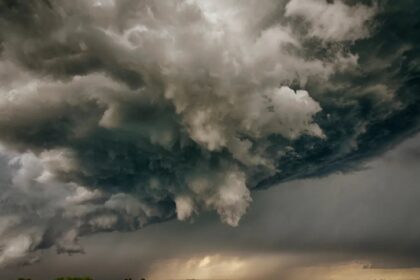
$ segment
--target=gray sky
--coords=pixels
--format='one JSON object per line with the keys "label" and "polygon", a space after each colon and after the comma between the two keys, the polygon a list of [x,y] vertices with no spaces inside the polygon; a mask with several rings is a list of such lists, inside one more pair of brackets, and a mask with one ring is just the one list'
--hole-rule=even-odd
{"label": "gray sky", "polygon": [[[186,260],[208,256],[223,256],[220,263],[229,263],[230,258],[238,258],[253,265],[262,263],[267,265],[272,277],[287,275],[293,280],[292,269],[323,265],[335,267],[345,263],[358,262],[376,272],[383,268],[397,271],[411,268],[414,277],[419,271],[412,269],[420,266],[419,246],[420,222],[418,217],[420,193],[418,182],[420,178],[419,144],[420,136],[415,136],[384,155],[366,163],[364,170],[345,174],[334,174],[323,178],[303,180],[283,184],[268,190],[255,193],[253,204],[239,226],[234,228],[221,224],[215,215],[204,215],[197,217],[193,223],[176,221],[153,225],[134,233],[107,233],[81,239],[87,253],[80,255],[58,255],[50,249],[41,262],[28,267],[4,269],[0,274],[4,278],[30,275],[36,278],[39,274],[49,278],[64,274],[91,275],[104,280],[119,279],[124,276],[138,277],[142,275],[150,275],[171,265],[166,263],[179,260],[178,268],[185,264]],[[361,269],[362,276],[367,272]]]}

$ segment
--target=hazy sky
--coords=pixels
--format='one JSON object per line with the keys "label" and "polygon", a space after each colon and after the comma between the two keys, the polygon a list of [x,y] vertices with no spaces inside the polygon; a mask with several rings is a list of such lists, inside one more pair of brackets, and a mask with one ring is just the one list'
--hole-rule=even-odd
{"label": "hazy sky", "polygon": [[420,7],[415,1],[361,0],[184,0],[178,1],[126,0],[56,0],[28,1],[0,0],[0,277],[88,274],[103,280],[145,276],[152,279],[191,278],[213,279],[244,278],[295,280],[316,279],[420,279],[420,220],[416,217],[420,209],[420,135],[420,70],[419,45]]}

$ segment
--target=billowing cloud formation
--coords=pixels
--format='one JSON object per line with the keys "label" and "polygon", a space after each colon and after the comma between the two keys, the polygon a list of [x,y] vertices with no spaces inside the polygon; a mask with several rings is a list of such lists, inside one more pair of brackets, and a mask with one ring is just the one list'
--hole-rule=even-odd
{"label": "billowing cloud formation", "polygon": [[302,20],[309,23],[309,30],[312,35],[326,40],[337,41],[344,41],[361,39],[369,36],[369,26],[367,22],[372,19],[377,9],[377,5],[372,5],[370,8],[362,4],[347,5],[340,0],[330,3],[328,1],[318,0],[313,1],[301,0],[291,0],[286,7],[286,16],[294,16],[301,17]]}
{"label": "billowing cloud formation", "polygon": [[59,252],[81,252],[77,240],[78,236],[113,230],[128,231],[176,217],[184,221],[204,210],[216,210],[224,223],[236,226],[251,202],[250,190],[270,186],[279,182],[353,168],[364,158],[382,151],[389,145],[418,130],[419,68],[416,9],[409,0],[400,3],[361,1],[239,1],[155,1],[141,0],[12,1],[2,0],[0,4],[1,55],[0,66],[0,136],[4,177],[1,182],[0,263],[35,262],[38,250],[55,246]]}

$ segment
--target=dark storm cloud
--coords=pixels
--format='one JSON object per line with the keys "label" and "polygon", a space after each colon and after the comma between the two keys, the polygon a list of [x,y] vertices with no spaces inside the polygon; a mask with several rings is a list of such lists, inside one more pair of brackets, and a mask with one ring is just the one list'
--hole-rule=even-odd
{"label": "dark storm cloud", "polygon": [[[182,221],[203,210],[216,210],[224,223],[236,226],[251,202],[250,189],[268,187],[283,181],[323,175],[339,170],[355,170],[364,159],[379,153],[418,130],[419,104],[418,11],[412,0],[396,4],[390,1],[245,1],[115,1],[111,0],[57,1],[0,1],[1,60],[0,137],[11,180],[4,182],[1,211],[6,219],[0,230],[3,237],[1,263],[24,258],[30,253],[55,245],[59,251],[79,251],[77,236],[103,231],[128,231],[177,216]],[[18,201],[28,201],[23,208]]]}
{"label": "dark storm cloud", "polygon": [[[323,178],[284,183],[280,187],[254,193],[254,201],[248,213],[241,222],[240,227],[233,228],[220,224],[216,215],[202,215],[193,223],[182,223],[175,221],[149,227],[134,233],[110,233],[82,238],[82,243],[86,250],[86,254],[79,256],[56,256],[53,250],[48,251],[43,261],[32,266],[18,269],[4,269],[0,271],[0,278],[11,279],[26,275],[51,278],[64,274],[72,275],[77,270],[81,275],[88,274],[98,279],[109,280],[128,275],[134,278],[147,276],[152,268],[157,266],[162,271],[162,264],[168,259],[184,260],[197,259],[201,260],[205,256],[221,255],[226,257],[225,261],[229,261],[229,256],[243,260],[253,258],[268,261],[278,254],[277,270],[273,271],[267,279],[294,279],[287,273],[303,267],[325,265],[333,267],[337,264],[356,261],[365,265],[365,269],[420,267],[420,259],[418,254],[420,229],[418,218],[420,193],[418,189],[420,162],[411,160],[411,151],[418,151],[420,135],[405,142],[394,150],[368,163],[368,167],[358,173],[329,175]],[[122,267],[117,272],[114,267]]]}
{"label": "dark storm cloud", "polygon": [[[420,24],[415,15],[419,10],[413,2],[405,1],[398,3],[390,1],[380,1],[377,8],[381,11],[377,14],[373,23],[374,31],[369,38],[348,45],[350,52],[358,55],[358,66],[352,71],[347,71],[333,75],[330,79],[330,83],[320,83],[316,81],[309,81],[307,87],[312,89],[311,94],[320,104],[324,114],[319,114],[317,120],[327,137],[327,141],[316,141],[302,137],[298,142],[297,148],[299,157],[296,164],[289,158],[284,158],[283,164],[288,166],[287,171],[268,180],[268,187],[277,180],[294,178],[303,176],[325,174],[338,169],[353,169],[361,159],[385,150],[408,135],[411,135],[418,130],[419,86],[419,55],[417,30]],[[329,48],[336,48],[336,45],[330,45],[317,39],[311,38],[304,41],[304,53],[308,56],[321,56],[327,58],[331,55]],[[348,1],[354,4],[358,1]],[[307,149],[308,146],[316,148]]]}

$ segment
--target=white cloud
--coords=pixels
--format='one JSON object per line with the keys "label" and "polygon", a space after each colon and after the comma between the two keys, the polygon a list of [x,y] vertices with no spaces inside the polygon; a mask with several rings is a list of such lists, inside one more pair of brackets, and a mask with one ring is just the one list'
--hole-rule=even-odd
{"label": "white cloud", "polygon": [[286,7],[286,16],[296,16],[301,17],[310,24],[310,35],[312,35],[330,41],[352,41],[365,38],[369,36],[370,30],[367,22],[373,18],[377,12],[376,6],[367,6],[362,4],[358,4],[351,6],[346,4],[341,0],[337,0],[330,2],[323,0],[291,0]]}

